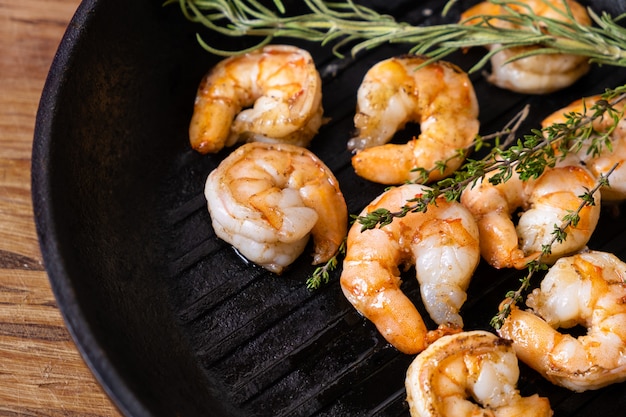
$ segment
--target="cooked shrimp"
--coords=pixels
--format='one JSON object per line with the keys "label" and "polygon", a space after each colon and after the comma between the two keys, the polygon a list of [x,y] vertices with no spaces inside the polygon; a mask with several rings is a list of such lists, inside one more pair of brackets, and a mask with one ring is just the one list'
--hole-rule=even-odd
{"label": "cooked shrimp", "polygon": [[[512,340],[514,349],[521,360],[539,372],[551,382],[578,392],[601,388],[610,384],[626,380],[626,265],[615,256],[605,252],[590,251],[559,259],[546,275],[540,286],[529,295],[526,303],[533,311],[524,311],[514,306],[499,331],[500,336]],[[587,327],[587,333],[577,338],[571,335],[558,332],[557,328],[569,328],[579,325]]]}
{"label": "cooked shrimp", "polygon": [[523,398],[516,387],[520,372],[517,358],[510,342],[488,332],[476,330],[442,337],[417,356],[408,369],[405,384],[411,417],[471,416],[498,417],[548,417],[553,415],[548,399],[534,395]]}
{"label": "cooked shrimp", "polygon": [[[357,135],[348,142],[348,147],[357,152],[351,160],[357,175],[372,181],[385,184],[399,184],[419,178],[419,174],[411,171],[417,168],[432,170],[429,180],[437,180],[454,172],[464,160],[458,156],[458,150],[470,146],[479,130],[477,99],[471,82],[467,74],[453,64],[441,61],[419,68],[426,60],[422,57],[409,55],[385,60],[375,65],[367,72],[357,94],[357,112],[354,118]],[[406,144],[386,144],[393,136],[397,130],[403,128],[408,121],[420,123],[421,132],[418,138],[411,140]],[[439,161],[447,163],[445,170],[435,169]]]}
{"label": "cooked shrimp", "polygon": [[[466,299],[466,291],[471,277],[480,259],[477,227],[470,213],[460,204],[439,199],[424,212],[409,213],[404,217],[394,219],[391,224],[363,231],[360,224],[354,223],[348,234],[347,249],[340,281],[344,295],[360,313],[373,322],[384,337],[399,350],[406,353],[416,353],[422,350],[433,340],[445,333],[459,330],[464,325],[459,311]],[[423,302],[430,316],[441,327],[436,331],[429,333],[420,314],[412,302],[401,290],[400,265],[408,266],[412,263],[415,267]],[[428,188],[422,185],[408,184],[389,190],[380,195],[362,211],[361,216],[380,208],[399,210],[410,199],[423,194]]]}
{"label": "cooked shrimp", "polygon": [[[580,197],[595,186],[595,180],[591,174],[580,166],[565,166],[546,170],[539,178],[522,181],[516,173],[507,181],[494,186],[488,180],[493,174],[487,176],[475,186],[466,188],[462,194],[461,201],[472,213],[477,221],[481,238],[480,244],[482,257],[495,268],[525,268],[528,262],[539,257],[545,244],[549,245],[553,238],[553,230],[563,224],[565,216],[577,210],[581,203]],[[551,253],[542,259],[547,263],[552,263],[560,257],[571,254],[585,247],[598,222],[600,211],[600,194],[595,192],[594,197],[595,205],[587,205],[579,212],[580,220],[576,226],[570,225],[565,231],[567,235],[563,242],[555,242],[551,247]],[[511,215],[519,209],[523,210],[516,225]]]}
{"label": "cooked shrimp", "polygon": [[270,45],[256,51],[228,58],[217,64],[203,79],[198,90],[189,130],[190,143],[194,149],[202,153],[214,153],[239,141],[259,141],[307,146],[322,124],[323,109],[321,102],[321,80],[311,56],[307,51],[289,45]]}
{"label": "cooked shrimp", "polygon": [[[601,192],[603,201],[621,201],[626,199],[626,147],[626,120],[622,117],[610,136],[612,144],[611,148],[604,146],[598,156],[587,152],[588,146],[583,145],[582,149],[575,156],[584,163],[587,168],[597,179],[601,175],[606,175],[617,163],[617,168],[612,172],[609,178],[609,187],[602,187]],[[601,99],[599,95],[577,100],[549,116],[541,123],[544,128],[556,123],[565,123],[567,119],[566,115],[573,113],[583,115],[592,113],[591,107],[597,101]],[[607,132],[614,122],[610,117],[606,116],[601,119],[597,119],[592,125],[597,132]],[[624,103],[618,103],[613,107],[619,112],[624,112]]]}
{"label": "cooked shrimp", "polygon": [[[510,62],[507,61],[536,47],[515,47],[497,52],[491,58],[492,72],[487,80],[501,88],[517,92],[529,94],[546,94],[569,86],[589,71],[588,58],[584,56],[565,54],[544,54],[527,57]],[[462,14],[461,21],[467,24],[479,25],[484,24],[509,29],[524,29],[505,19],[489,19],[487,24],[481,19],[485,18],[509,14],[507,7],[523,14],[530,12],[536,15],[559,21],[572,21],[566,10],[570,9],[575,21],[583,25],[591,26],[591,20],[584,6],[573,0],[525,0],[502,4],[485,1],[474,6]],[[489,50],[496,50],[502,48],[500,44],[489,45]]]}
{"label": "cooked shrimp", "polygon": [[241,146],[224,159],[217,168],[210,173],[206,182],[205,193],[215,232],[218,237],[233,245],[247,259],[279,274],[303,252],[310,234],[314,241],[314,264],[325,262],[335,255],[347,232],[347,207],[337,181],[330,169],[312,153],[304,148],[286,144],[272,144],[253,142]]}

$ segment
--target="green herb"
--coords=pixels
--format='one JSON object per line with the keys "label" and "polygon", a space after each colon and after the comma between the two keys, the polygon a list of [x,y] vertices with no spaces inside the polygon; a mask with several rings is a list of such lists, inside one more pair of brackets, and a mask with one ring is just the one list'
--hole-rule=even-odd
{"label": "green herb", "polygon": [[[489,173],[496,172],[488,180],[495,184],[504,183],[515,173],[525,180],[539,177],[547,167],[553,167],[560,158],[564,158],[572,152],[585,152],[592,155],[597,155],[605,148],[611,148],[610,135],[624,115],[623,111],[616,109],[616,105],[626,99],[626,85],[606,90],[599,100],[589,106],[583,106],[583,111],[579,113],[573,112],[566,114],[564,122],[537,129],[520,139],[515,140],[517,131],[529,112],[529,106],[524,107],[501,131],[485,136],[478,136],[473,146],[475,151],[485,148],[490,148],[488,154],[480,160],[469,160],[451,176],[435,183],[423,194],[407,201],[398,211],[391,211],[385,208],[380,208],[362,216],[352,216],[353,221],[360,223],[362,231],[388,225],[397,217],[403,217],[412,212],[425,212],[430,204],[436,204],[436,199],[442,197],[449,201],[458,200],[464,189],[475,184]],[[503,305],[502,309],[492,321],[492,325],[498,326],[507,315],[511,305],[519,301],[530,284],[531,277],[547,267],[541,260],[543,256],[549,255],[553,244],[565,241],[567,227],[576,227],[580,211],[587,205],[594,204],[593,194],[602,186],[609,186],[608,176],[614,171],[615,166],[606,175],[601,177],[594,189],[580,196],[582,202],[577,210],[566,215],[561,226],[555,225],[552,242],[544,246],[542,257],[529,263],[527,275],[522,279],[522,285],[518,290],[507,294],[509,301]],[[325,265],[316,269],[314,273],[307,281],[307,288],[315,289],[328,282],[330,278],[329,272],[335,269],[337,262],[336,255]],[[594,122],[605,118],[611,118],[608,129],[597,131],[594,127]],[[339,250],[345,254],[345,240]],[[424,171],[423,178],[428,178],[428,172]],[[468,149],[459,151],[466,153]]]}
{"label": "green herb", "polygon": [[[352,216],[354,220],[362,225],[362,231],[384,226],[391,223],[395,217],[403,217],[412,212],[425,212],[430,204],[434,204],[438,197],[442,196],[448,201],[458,200],[463,190],[469,185],[474,183],[488,172],[492,171],[495,167],[488,167],[484,161],[474,161],[465,164],[450,177],[441,180],[434,184],[423,194],[407,201],[407,203],[398,210],[393,212],[384,208],[380,208],[362,216]],[[499,131],[486,136],[477,136],[472,146],[458,151],[465,155],[471,147],[476,151],[488,147],[492,148],[491,155],[500,149],[508,147],[515,139],[515,135],[521,124],[527,117],[529,113],[529,106],[527,105]],[[425,182],[431,172],[420,167],[421,175],[415,182]],[[445,160],[440,163],[445,167]],[[491,146],[491,141],[495,142]],[[491,157],[487,156],[485,160]]]}
{"label": "green herb", "polygon": [[[274,8],[266,6],[257,0],[167,0],[165,4],[179,4],[185,17],[221,34],[233,37],[255,37],[260,39],[256,44],[244,50],[226,51],[210,45],[197,35],[198,41],[207,51],[224,56],[242,53],[268,44],[278,37],[305,40],[330,45],[337,56],[343,57],[342,50],[347,47],[353,56],[362,51],[393,43],[409,44],[409,53],[429,56],[434,61],[469,47],[499,45],[488,52],[469,71],[475,71],[483,67],[493,54],[505,49],[534,46],[538,48],[524,48],[509,61],[533,55],[561,53],[585,56],[593,63],[615,66],[626,66],[626,29],[618,24],[626,15],[614,17],[604,12],[599,15],[589,10],[594,26],[577,24],[568,8],[562,13],[563,21],[534,14],[531,8],[513,0],[488,0],[495,4],[516,4],[522,6],[522,12],[506,7],[507,14],[473,18],[471,22],[460,22],[429,26],[414,26],[357,4],[352,0],[329,2],[321,0],[301,0],[309,11],[300,15],[294,14],[279,0],[273,0]],[[410,212],[425,211],[440,195],[449,200],[458,199],[462,191],[489,173],[497,171],[489,180],[495,184],[507,181],[515,172],[524,180],[539,177],[547,167],[554,167],[559,157],[585,149],[588,154],[597,155],[604,148],[611,148],[611,133],[624,114],[613,107],[626,98],[626,85],[606,92],[600,101],[591,105],[592,114],[568,114],[564,123],[534,130],[529,134],[514,141],[510,131],[506,140],[500,143],[501,131],[495,137],[495,142],[487,156],[479,160],[468,159],[465,165],[452,176],[432,185],[432,191],[410,201],[397,212],[379,209],[365,216],[352,217],[361,224],[363,230],[386,225]],[[595,188],[582,195],[580,208],[564,217],[562,226],[555,225],[552,242],[544,247],[540,258],[529,263],[527,273],[517,291],[510,291],[497,316],[490,323],[497,329],[509,313],[512,305],[522,300],[533,276],[548,267],[540,260],[550,252],[553,244],[565,239],[567,228],[576,225],[582,208],[594,202],[593,195],[602,186],[608,186],[609,173],[600,178]],[[336,268],[338,253],[323,266],[317,268],[307,282],[307,288],[314,289],[329,281],[331,272]],[[614,123],[607,131],[597,132],[592,123],[604,117],[611,117]],[[478,137],[473,145],[474,151],[489,145],[485,137]],[[513,29],[498,27],[497,22],[505,20],[518,28]],[[449,0],[444,8],[444,14],[451,9],[456,0]],[[421,179],[428,179],[428,170],[419,169]],[[440,161],[435,169],[443,169],[447,161]],[[469,149],[460,149],[459,153],[466,156]],[[339,252],[345,255],[345,240]]]}
{"label": "green herb", "polygon": [[[401,43],[410,45],[410,53],[428,55],[434,60],[443,58],[460,49],[479,46],[501,45],[485,55],[470,71],[474,71],[485,65],[491,55],[502,49],[530,46],[539,46],[543,48],[528,48],[512,59],[533,55],[551,53],[565,53],[589,57],[590,62],[616,66],[626,66],[626,29],[618,24],[624,16],[613,17],[604,12],[599,15],[589,10],[594,26],[588,26],[577,23],[572,17],[568,8],[561,12],[565,19],[559,20],[534,14],[528,5],[522,12],[507,8],[507,14],[481,17],[468,24],[461,22],[428,26],[415,26],[395,20],[392,16],[381,14],[369,8],[357,4],[352,0],[329,2],[321,0],[301,0],[308,9],[308,13],[292,15],[280,0],[273,0],[274,8],[264,6],[259,0],[166,0],[165,5],[178,3],[186,18],[222,34],[233,37],[260,37],[259,42],[248,50],[268,44],[278,37],[306,40],[332,46],[335,55],[342,56],[342,47],[350,47],[351,55],[389,43]],[[218,55],[231,55],[245,51],[225,51],[208,44],[198,34],[198,40],[205,49]],[[507,21],[520,28],[503,28],[495,26],[497,21]],[[511,0],[489,0],[496,4],[517,3]],[[444,13],[451,7],[454,1],[449,1],[444,8]]]}
{"label": "green herb", "polygon": [[[626,99],[626,85],[616,88],[607,90],[600,99],[589,107],[589,115],[585,106],[585,112],[577,113],[573,112],[565,115],[565,122],[534,130],[529,134],[516,140],[513,145],[508,146],[527,109],[518,114],[512,131],[506,130],[490,135],[497,139],[496,144],[485,157],[479,160],[470,159],[450,177],[439,181],[431,185],[431,190],[414,199],[407,200],[407,204],[395,212],[382,208],[357,218],[364,230],[383,226],[390,223],[394,217],[404,217],[407,213],[425,211],[439,196],[443,196],[448,200],[457,200],[464,189],[478,182],[488,173],[496,172],[488,180],[494,184],[506,182],[515,172],[524,180],[538,178],[544,171],[546,167],[553,167],[560,158],[564,158],[572,152],[579,152],[586,146],[585,152],[596,155],[605,147],[610,147],[610,134],[623,116],[623,111],[616,110],[615,105]],[[612,118],[608,131],[598,131],[593,127],[593,122],[607,117]],[[508,139],[500,145],[499,139],[504,132],[508,132]],[[485,137],[478,141],[479,146],[485,146]]]}
{"label": "green herb", "polygon": [[[485,158],[468,162],[450,178],[437,182],[430,191],[407,202],[400,211],[392,212],[383,208],[357,218],[362,225],[363,230],[376,227],[383,227],[392,222],[394,217],[402,217],[411,212],[426,211],[428,207],[438,196],[443,195],[448,199],[458,198],[464,189],[482,179],[486,173],[497,171],[489,180],[495,184],[506,182],[515,171],[522,179],[538,178],[546,168],[554,166],[558,160],[573,152],[583,152],[594,155],[611,146],[610,135],[624,116],[623,110],[614,108],[618,103],[626,99],[626,86],[605,91],[601,99],[592,104],[588,109],[584,105],[582,113],[573,112],[565,115],[565,122],[536,130],[522,139],[518,139],[515,145],[506,148],[506,140],[503,147],[495,146]],[[567,237],[567,228],[576,227],[580,219],[580,213],[584,207],[595,204],[594,194],[602,187],[609,187],[609,177],[618,165],[616,164],[605,174],[600,176],[594,188],[579,196],[581,201],[578,208],[564,216],[561,225],[555,225],[550,242],[542,247],[542,252],[538,258],[528,263],[526,275],[521,279],[521,285],[517,290],[508,292],[499,312],[491,321],[492,326],[498,329],[509,314],[512,306],[522,300],[531,283],[531,278],[540,271],[546,270],[547,266],[543,260],[550,254],[553,244],[563,242]],[[594,122],[605,118],[610,118],[609,128],[599,131],[594,128]],[[559,150],[557,157],[555,148]]]}
{"label": "green herb", "polygon": [[338,257],[341,255],[345,255],[346,247],[346,240],[345,237],[338,249],[337,253],[331,258],[325,264],[321,266],[316,268],[311,276],[307,279],[306,284],[307,288],[311,290],[319,289],[323,285],[328,284],[331,278],[330,273],[335,270],[338,264]]}
{"label": "green herb", "polygon": [[564,216],[562,226],[555,225],[555,229],[552,233],[552,240],[542,248],[542,252],[538,258],[528,263],[526,275],[520,279],[521,285],[517,290],[507,292],[505,301],[501,305],[498,314],[491,319],[490,323],[496,330],[500,328],[510,313],[512,306],[519,302],[523,301],[523,296],[530,286],[532,277],[540,271],[545,271],[548,267],[543,261],[546,256],[550,255],[552,246],[557,242],[561,243],[566,239],[567,235],[566,231],[568,227],[576,227],[580,217],[580,212],[587,206],[595,205],[595,200],[593,196],[602,187],[609,186],[609,178],[618,165],[617,163],[605,174],[600,176],[594,188],[589,190],[579,197],[581,200],[579,207],[574,211]]}

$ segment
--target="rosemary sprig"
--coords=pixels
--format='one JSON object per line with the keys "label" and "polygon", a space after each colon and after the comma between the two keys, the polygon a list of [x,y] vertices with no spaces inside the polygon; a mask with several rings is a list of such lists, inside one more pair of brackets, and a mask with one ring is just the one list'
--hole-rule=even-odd
{"label": "rosemary sprig", "polygon": [[512,306],[523,301],[523,297],[530,286],[532,277],[540,271],[547,270],[548,266],[543,260],[551,254],[551,250],[554,244],[564,242],[567,236],[567,229],[570,227],[575,227],[580,219],[580,213],[585,207],[595,205],[595,200],[593,196],[602,187],[609,186],[609,178],[618,165],[616,164],[605,174],[601,175],[593,189],[589,190],[579,197],[581,200],[579,207],[574,211],[567,214],[562,220],[561,226],[555,225],[555,229],[552,233],[552,238],[550,242],[542,247],[542,251],[538,258],[528,263],[526,275],[520,279],[521,284],[517,290],[507,292],[505,296],[505,301],[500,305],[500,309],[497,315],[492,318],[490,322],[491,326],[498,330],[510,313]]}
{"label": "rosemary sprig", "polygon": [[[573,152],[579,152],[585,145],[587,153],[597,154],[605,147],[611,147],[610,134],[623,116],[623,112],[614,108],[618,103],[626,99],[626,85],[613,89],[608,89],[597,102],[593,103],[589,108],[593,112],[572,113],[565,115],[566,122],[539,129],[535,129],[529,134],[517,140],[514,145],[506,147],[511,138],[511,133],[503,146],[496,146],[483,158],[479,160],[470,159],[450,177],[439,181],[431,185],[431,190],[408,201],[398,212],[382,208],[357,218],[364,230],[383,226],[390,223],[394,217],[402,217],[411,212],[427,211],[427,206],[443,195],[448,200],[458,199],[463,190],[469,186],[475,184],[487,174],[496,171],[488,180],[494,184],[505,182],[516,172],[522,180],[538,178],[546,168],[554,166],[558,160]],[[594,127],[594,121],[600,120],[609,116],[612,120],[607,131],[597,131]]]}
{"label": "rosemary sprig", "polygon": [[[341,48],[350,46],[351,55],[389,43],[401,43],[410,45],[410,53],[428,55],[434,60],[443,58],[460,49],[478,46],[500,45],[499,49],[492,50],[469,71],[474,71],[486,64],[490,55],[502,49],[530,46],[539,46],[543,48],[525,48],[523,53],[513,58],[548,53],[562,53],[586,56],[591,62],[615,66],[626,66],[626,29],[620,26],[619,22],[624,16],[613,17],[603,11],[600,15],[588,10],[595,26],[586,26],[576,22],[569,11],[563,12],[565,19],[559,20],[535,14],[531,9],[522,7],[520,11],[508,8],[506,14],[475,18],[470,22],[459,22],[428,26],[414,26],[404,22],[398,22],[391,16],[378,13],[351,0],[332,2],[321,0],[301,0],[309,12],[298,15],[290,14],[281,0],[273,0],[274,8],[267,7],[257,0],[166,0],[165,4],[179,4],[183,14],[190,21],[199,23],[216,32],[233,37],[256,37],[261,39],[250,50],[269,43],[276,37],[306,40],[332,46],[334,53],[342,58]],[[198,40],[205,49],[218,55],[230,55],[244,51],[226,51],[209,45],[198,34]],[[519,28],[498,27],[497,21],[508,21]],[[516,3],[514,0],[489,0],[496,4]],[[454,1],[450,0],[444,9],[448,10]]]}

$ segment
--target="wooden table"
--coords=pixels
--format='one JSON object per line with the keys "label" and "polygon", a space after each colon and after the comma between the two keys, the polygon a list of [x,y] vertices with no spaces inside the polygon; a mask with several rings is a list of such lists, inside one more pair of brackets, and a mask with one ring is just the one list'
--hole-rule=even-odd
{"label": "wooden table", "polygon": [[30,163],[34,124],[38,103],[48,70],[65,29],[80,0],[0,0],[0,416],[120,416],[83,361],[68,333],[51,291],[40,253],[34,224],[30,190]]}

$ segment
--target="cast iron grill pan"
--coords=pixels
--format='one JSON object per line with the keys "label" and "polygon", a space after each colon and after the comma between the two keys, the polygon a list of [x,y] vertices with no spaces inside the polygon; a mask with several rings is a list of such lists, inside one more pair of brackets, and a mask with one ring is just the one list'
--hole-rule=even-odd
{"label": "cast iron grill pan", "polygon": [[[408,416],[403,377],[413,357],[396,352],[343,298],[336,273],[330,284],[317,291],[306,290],[305,280],[313,272],[308,249],[285,274],[279,277],[245,261],[234,249],[214,236],[203,194],[205,178],[232,149],[205,157],[189,150],[186,133],[196,88],[201,77],[218,59],[199,49],[194,31],[213,36],[184,20],[176,7],[165,8],[147,0],[130,3],[86,1],[80,7],[57,54],[40,104],[33,155],[33,193],[38,231],[52,286],[69,328],[89,365],[122,412],[131,416]],[[324,108],[329,120],[310,147],[337,174],[351,214],[358,212],[385,188],[355,176],[345,144],[352,131],[356,90],[368,67],[383,59],[406,52],[406,46],[397,45],[376,49],[352,58],[339,59],[317,44],[300,43],[313,54],[324,81]],[[526,133],[551,112],[582,96],[598,93],[626,82],[626,70],[598,66],[571,88],[542,97],[520,95],[494,88],[478,73],[471,75],[480,103],[481,134],[501,129],[526,103],[531,105],[531,116],[519,132]],[[552,385],[522,364],[521,393],[549,396],[556,416],[588,416],[593,412],[616,414],[626,406],[625,384],[618,384],[598,391],[576,394]],[[481,263],[468,290],[468,300],[462,310],[466,328],[492,330],[488,325],[506,291],[517,287],[520,272],[497,271]],[[626,260],[624,216],[619,207],[606,208],[589,247],[609,251]],[[441,1],[362,2],[415,24],[440,23]],[[403,287],[433,327],[422,307],[412,268],[403,275]],[[468,70],[483,51],[472,50],[447,59]],[[247,46],[247,40],[214,38],[224,50]],[[398,143],[419,132],[419,126],[410,126],[395,138]],[[471,2],[460,2],[449,17],[453,21]]]}

